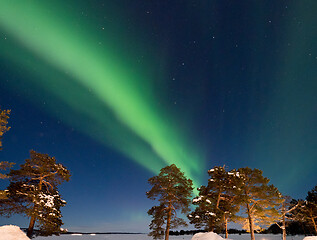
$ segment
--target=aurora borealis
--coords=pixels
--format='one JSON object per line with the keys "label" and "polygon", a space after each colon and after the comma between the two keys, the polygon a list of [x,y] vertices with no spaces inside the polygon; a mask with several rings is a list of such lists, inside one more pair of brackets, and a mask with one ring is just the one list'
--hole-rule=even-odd
{"label": "aurora borealis", "polygon": [[[207,169],[217,165],[225,165],[232,169],[247,166],[260,168],[283,193],[299,198],[316,184],[317,130],[315,122],[317,115],[317,53],[315,15],[317,4],[312,0],[302,4],[296,1],[267,2],[263,1],[206,1],[202,2],[142,1],[43,1],[36,0],[20,1],[5,0],[0,2],[0,107],[13,110],[10,122],[12,129],[5,136],[1,160],[16,161],[19,165],[27,156],[30,149],[50,154],[68,166],[73,175],[72,181],[64,186],[61,193],[70,204],[65,208],[64,222],[74,229],[92,229],[95,224],[98,229],[114,230],[118,224],[127,221],[146,223],[146,210],[151,203],[145,198],[146,180],[165,166],[174,163],[193,179],[196,186],[204,183]],[[85,203],[89,204],[79,214],[75,210]],[[130,229],[147,229],[137,224]],[[90,223],[79,220],[85,217]]]}
{"label": "aurora borealis", "polygon": [[[129,73],[128,67],[120,63],[107,47],[107,42],[104,48],[99,49],[84,37],[87,33],[79,34],[72,30],[73,26],[67,26],[67,19],[58,19],[56,15],[51,17],[43,16],[45,6],[41,7],[35,2],[24,2],[17,7],[15,3],[3,4],[1,16],[1,26],[18,41],[23,39],[23,46],[36,56],[58,71],[67,72],[69,76],[78,85],[90,90],[97,102],[89,105],[102,104],[110,109],[117,121],[133,133],[153,150],[154,157],[150,158],[142,153],[148,149],[142,144],[138,144],[133,140],[128,141],[124,144],[129,150],[122,147],[122,142],[111,141],[116,145],[117,149],[125,153],[153,172],[157,172],[164,165],[155,157],[155,153],[166,164],[177,163],[190,177],[192,172],[200,172],[197,156],[186,152],[186,147],[175,133],[175,128],[171,128],[162,113],[156,112],[151,96],[142,93],[138,86],[147,80],[142,75],[138,76],[134,73]],[[86,99],[81,99],[74,86],[64,86],[68,79],[61,80],[58,86],[55,77],[45,71],[38,80],[40,84],[63,102],[100,125],[100,130],[112,128],[113,123],[107,124],[107,116],[100,111],[93,111],[93,108],[85,106]],[[60,94],[60,89],[66,89],[75,95]],[[35,64],[30,59],[28,63],[22,62],[22,66],[30,67]],[[90,124],[80,127],[91,133]],[[119,135],[121,139],[123,135],[120,131],[114,131],[113,135]],[[12,59],[20,59],[20,53]],[[145,88],[143,92],[149,92]],[[169,144],[165,140],[169,138]],[[46,82],[43,86],[44,77]],[[77,39],[75,43],[72,39]]]}

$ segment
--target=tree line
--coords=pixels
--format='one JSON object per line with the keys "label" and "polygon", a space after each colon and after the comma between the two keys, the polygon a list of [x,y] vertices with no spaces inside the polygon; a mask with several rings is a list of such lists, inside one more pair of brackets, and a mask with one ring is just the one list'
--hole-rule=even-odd
{"label": "tree line", "polygon": [[[287,196],[283,196],[273,184],[269,184],[269,179],[263,176],[262,170],[256,169],[252,169],[248,167],[241,168],[228,171],[225,166],[216,166],[208,171],[209,178],[206,185],[201,186],[198,190],[198,196],[193,197],[193,187],[192,180],[188,179],[185,175],[175,164],[162,168],[159,174],[149,179],[148,182],[152,186],[151,190],[146,193],[147,197],[153,200],[158,200],[159,206],[154,206],[147,212],[153,218],[149,226],[151,231],[149,235],[156,239],[169,239],[170,229],[180,226],[187,226],[186,222],[179,213],[187,216],[189,223],[194,225],[197,228],[206,231],[225,232],[225,237],[228,238],[228,222],[240,223],[243,229],[250,233],[251,240],[255,239],[254,232],[263,232],[265,228],[273,224],[278,228],[282,230],[283,236],[283,240],[286,240],[286,232],[287,226],[299,222],[311,227],[313,234],[317,235],[316,221],[317,219],[317,185],[310,191],[309,191],[305,200],[295,200]],[[195,208],[190,210],[191,203]]]}
{"label": "tree line", "polygon": [[[63,225],[61,212],[60,208],[65,206],[66,202],[61,196],[58,191],[58,185],[65,181],[69,181],[70,177],[70,173],[64,165],[57,163],[54,157],[31,150],[30,153],[30,158],[25,160],[25,163],[20,165],[20,168],[16,170],[10,168],[15,164],[4,161],[0,162],[0,179],[9,179],[9,186],[4,190],[0,190],[0,215],[9,217],[13,214],[21,214],[30,218],[29,226],[27,230],[27,236],[31,238],[33,234],[33,230],[35,226],[39,228],[38,234],[44,236],[55,234],[57,235],[63,231],[61,227]],[[9,130],[8,122],[10,110],[0,110],[0,150],[2,150],[2,138],[5,132]],[[5,174],[8,169],[10,172]]]}
{"label": "tree line", "polygon": [[[266,227],[272,224],[283,232],[283,240],[285,240],[288,226],[295,226],[299,223],[309,227],[313,233],[317,235],[317,185],[309,192],[305,200],[296,200],[281,194],[275,186],[269,183],[269,179],[263,176],[261,170],[247,167],[229,170],[224,166],[216,166],[208,171],[209,178],[206,184],[198,188],[198,196],[193,196],[193,184],[176,165],[172,164],[161,169],[160,173],[147,181],[153,187],[146,193],[147,197],[153,200],[158,200],[158,205],[152,207],[147,213],[153,218],[150,224],[150,235],[155,239],[160,239],[164,237],[168,240],[171,230],[180,226],[186,226],[187,222],[183,216],[187,216],[188,221],[198,229],[206,231],[225,232],[226,239],[228,235],[228,223],[233,222],[240,223],[243,229],[251,233],[251,240],[255,239],[254,232],[261,232]],[[49,235],[62,233],[61,207],[65,206],[66,202],[62,198],[58,191],[58,187],[61,183],[70,179],[70,173],[65,166],[56,162],[55,158],[48,155],[31,150],[29,159],[16,170],[11,169],[14,163],[0,161],[0,179],[9,178],[9,186],[4,190],[0,190],[0,215],[9,217],[13,214],[21,214],[30,218],[27,236],[32,237],[34,227],[38,226],[40,235]],[[2,150],[2,138],[5,132],[10,130],[8,123],[10,110],[0,110],[0,150]]]}

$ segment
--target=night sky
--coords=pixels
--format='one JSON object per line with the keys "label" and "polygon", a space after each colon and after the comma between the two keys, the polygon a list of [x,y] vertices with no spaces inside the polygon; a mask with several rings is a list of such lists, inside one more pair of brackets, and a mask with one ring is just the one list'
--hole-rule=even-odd
{"label": "night sky", "polygon": [[[145,193],[150,187],[146,181],[163,167],[174,163],[192,179],[196,187],[207,183],[207,170],[217,165],[226,165],[229,169],[243,167],[259,168],[283,194],[302,199],[317,183],[316,165],[317,153],[317,0],[261,1],[237,0],[199,1],[97,0],[83,1],[1,0],[0,6],[0,109],[11,109],[9,123],[11,130],[4,135],[0,160],[17,162],[16,168],[28,158],[30,149],[53,156],[72,172],[71,181],[60,185],[60,192],[68,204],[62,210],[64,226],[70,230],[95,231],[147,231],[150,220],[146,212],[155,203],[145,197]],[[26,227],[29,220],[16,216],[9,219],[0,218],[0,224],[15,224]],[[8,184],[3,179],[0,184],[3,188]]]}

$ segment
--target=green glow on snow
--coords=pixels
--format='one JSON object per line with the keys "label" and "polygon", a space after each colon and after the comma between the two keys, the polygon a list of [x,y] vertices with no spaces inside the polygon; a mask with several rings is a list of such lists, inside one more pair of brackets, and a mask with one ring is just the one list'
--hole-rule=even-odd
{"label": "green glow on snow", "polygon": [[[188,177],[194,180],[196,187],[199,180],[198,176],[204,172],[203,162],[197,155],[190,152],[188,144],[183,138],[180,131],[169,121],[170,117],[158,108],[154,98],[150,96],[148,86],[150,79],[146,79],[141,73],[130,70],[130,66],[125,63],[124,58],[129,56],[120,56],[113,51],[111,44],[104,41],[101,46],[95,39],[93,32],[85,31],[72,25],[70,16],[58,16],[40,1],[0,1],[0,27],[24,49],[24,53],[15,49],[14,45],[5,56],[28,69],[38,69],[34,76],[33,82],[48,92],[63,104],[72,108],[76,112],[84,115],[83,119],[73,118],[64,110],[64,116],[67,122],[77,125],[78,129],[104,143],[110,144],[151,171],[157,173],[164,164],[170,164],[174,163],[184,171]],[[83,97],[84,90],[91,91],[91,96]],[[38,62],[27,55],[30,54],[41,60]],[[102,135],[110,132],[111,136],[106,139]],[[110,121],[109,114],[114,115]],[[22,54],[27,54],[22,59]]]}

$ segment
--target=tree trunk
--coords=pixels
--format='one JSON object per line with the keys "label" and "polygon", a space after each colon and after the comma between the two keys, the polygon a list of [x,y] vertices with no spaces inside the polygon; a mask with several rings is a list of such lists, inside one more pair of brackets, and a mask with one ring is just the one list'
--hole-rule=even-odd
{"label": "tree trunk", "polygon": [[216,208],[220,209],[219,208],[220,201],[221,193],[221,188],[218,193],[217,199]]}
{"label": "tree trunk", "polygon": [[211,232],[215,231],[214,230],[214,222],[213,221],[209,221],[208,224],[208,229],[207,230]]}
{"label": "tree trunk", "polygon": [[310,213],[312,222],[315,230],[315,234],[317,235],[317,228],[316,223],[314,219],[314,215],[313,217],[312,213]]}
{"label": "tree trunk", "polygon": [[284,208],[283,211],[283,215],[282,228],[283,236],[283,240],[286,240],[286,234],[287,236],[286,231],[286,218],[285,214],[286,216],[285,207],[282,208]]}
{"label": "tree trunk", "polygon": [[248,217],[249,222],[249,226],[251,235],[251,240],[255,240],[254,230],[253,221],[252,216],[251,218],[251,213],[249,203],[246,204]]}
{"label": "tree trunk", "polygon": [[167,219],[166,227],[165,236],[165,240],[169,240],[170,223],[171,222],[172,206],[171,201],[169,204],[169,209]]}
{"label": "tree trunk", "polygon": [[[36,219],[36,218],[33,214],[31,217],[29,226],[27,231],[27,235],[30,239],[32,236],[34,227]],[[43,178],[40,178],[39,185],[39,191],[43,190],[42,189]],[[36,206],[37,205],[34,205],[33,212],[36,212],[37,211]]]}
{"label": "tree trunk", "polygon": [[32,216],[30,222],[27,232],[27,236],[30,238],[32,238],[33,231],[35,223],[36,218],[34,217],[36,216]]}
{"label": "tree trunk", "polygon": [[227,240],[228,236],[228,227],[227,229],[228,225],[228,220],[226,216],[225,217],[225,237]]}

